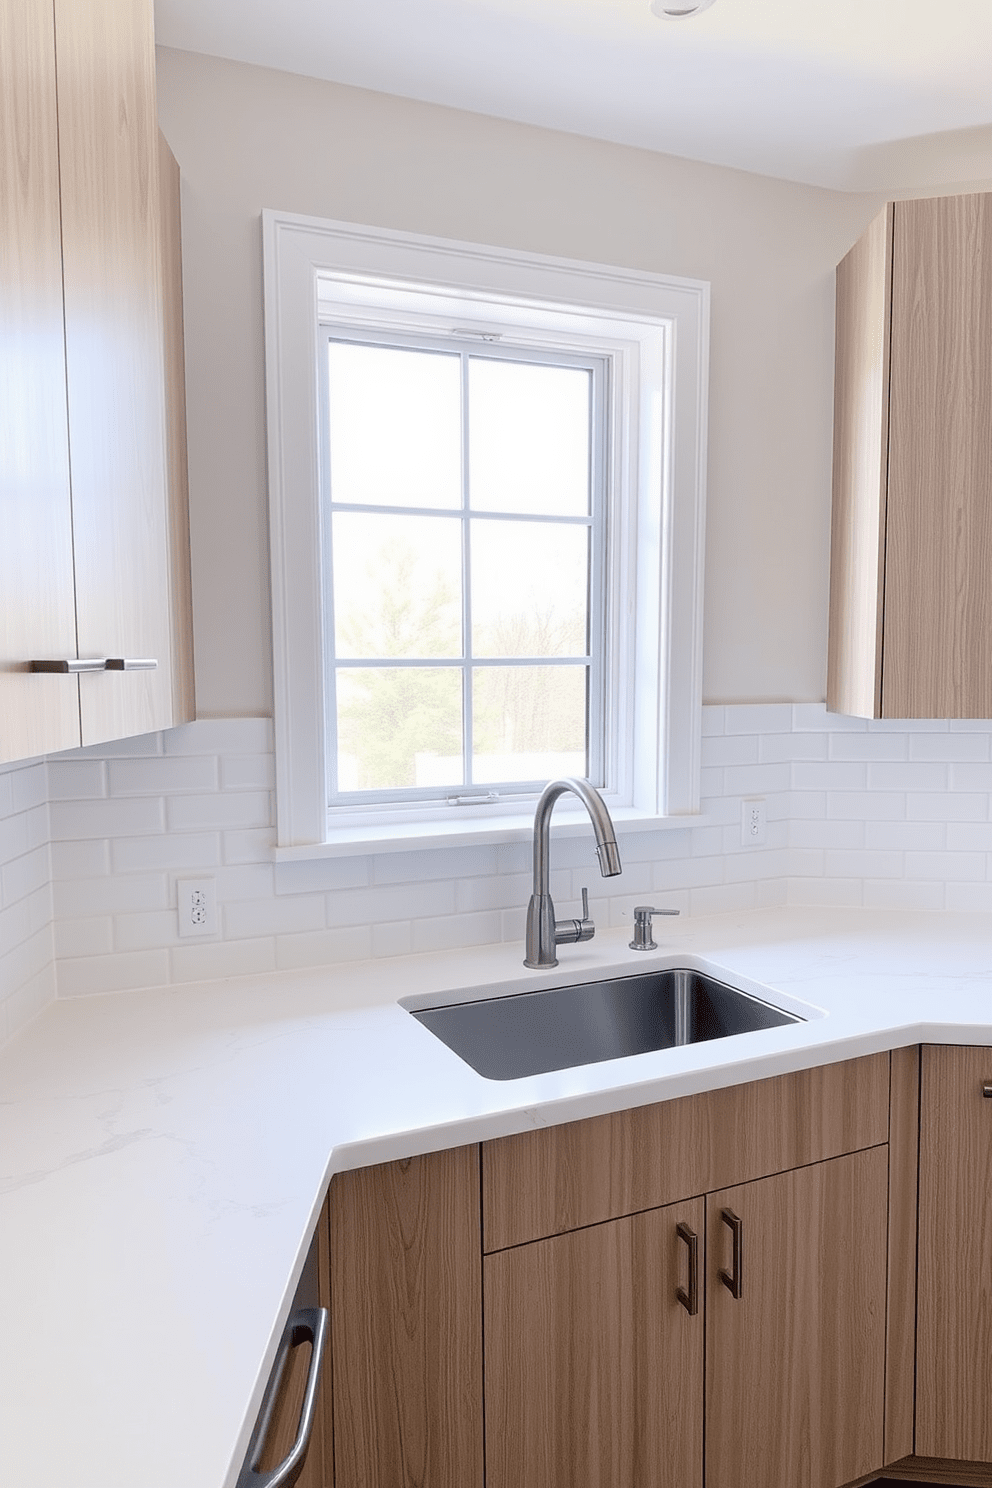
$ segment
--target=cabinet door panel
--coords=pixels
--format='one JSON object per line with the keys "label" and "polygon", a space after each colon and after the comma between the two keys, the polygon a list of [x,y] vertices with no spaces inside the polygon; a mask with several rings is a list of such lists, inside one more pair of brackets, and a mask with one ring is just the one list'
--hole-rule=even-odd
{"label": "cabinet door panel", "polygon": [[78,746],[80,742],[78,684],[76,677],[28,673],[26,662],[36,658],[53,659],[76,656],[72,539],[67,440],[54,35],[51,0],[22,0],[0,6],[0,598],[0,762]]}
{"label": "cabinet door panel", "polygon": [[681,1220],[698,1234],[701,1265],[704,1205],[701,1199],[536,1242],[486,1257],[484,1265],[487,1488],[702,1488],[703,1317],[701,1276],[698,1315],[692,1318],[676,1298],[676,1288],[687,1283],[687,1249],[675,1230]]}
{"label": "cabinet door panel", "polygon": [[992,1079],[992,1051],[983,1048],[925,1047],[922,1052],[920,1174],[916,1450],[920,1455],[992,1462],[992,1141],[992,1100],[983,1098],[983,1085]]}
{"label": "cabinet door panel", "polygon": [[470,1146],[338,1175],[331,1186],[331,1274],[334,1488],[482,1488],[482,1317],[479,1208],[478,1147]]}
{"label": "cabinet door panel", "polygon": [[[886,1282],[887,1148],[879,1147],[713,1194],[707,1200],[707,1488],[837,1488],[882,1466]],[[742,1297],[735,1299],[719,1274],[731,1267],[731,1232],[720,1216],[725,1208],[743,1220]]]}
{"label": "cabinet door panel", "polygon": [[895,203],[892,295],[891,372],[882,715],[895,718],[992,717],[992,458],[992,357],[992,193]]}
{"label": "cabinet door panel", "polygon": [[163,310],[152,0],[55,0],[62,208],[67,378],[79,655],[156,659],[157,670],[87,675],[80,688],[83,744],[167,727],[172,721],[169,552],[166,488]]}

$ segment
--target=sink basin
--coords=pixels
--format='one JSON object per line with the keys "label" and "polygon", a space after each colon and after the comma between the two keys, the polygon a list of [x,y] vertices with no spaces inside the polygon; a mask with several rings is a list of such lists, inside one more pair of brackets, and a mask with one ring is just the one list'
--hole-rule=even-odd
{"label": "sink basin", "polygon": [[698,971],[680,968],[413,1011],[412,1015],[485,1078],[507,1080],[805,1021]]}

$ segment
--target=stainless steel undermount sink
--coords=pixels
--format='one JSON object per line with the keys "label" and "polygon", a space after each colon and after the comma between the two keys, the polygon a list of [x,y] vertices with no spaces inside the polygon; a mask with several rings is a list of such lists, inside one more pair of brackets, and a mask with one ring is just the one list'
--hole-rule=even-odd
{"label": "stainless steel undermount sink", "polygon": [[506,1080],[806,1021],[698,971],[679,968],[411,1011],[418,1020],[480,1074],[489,1079]]}

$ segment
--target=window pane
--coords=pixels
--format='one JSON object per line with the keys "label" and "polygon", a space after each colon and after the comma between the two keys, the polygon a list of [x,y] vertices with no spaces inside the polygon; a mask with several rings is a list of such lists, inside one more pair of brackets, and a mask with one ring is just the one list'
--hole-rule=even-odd
{"label": "window pane", "polygon": [[586,666],[536,667],[480,667],[473,670],[473,782],[477,784],[549,779],[565,775],[587,775],[586,728]]}
{"label": "window pane", "polygon": [[589,413],[591,375],[588,370],[471,358],[469,364],[469,456],[471,504],[475,509],[556,515],[586,515],[590,509],[590,446]]}
{"label": "window pane", "polygon": [[583,656],[587,654],[588,528],[553,524],[474,520],[471,524],[471,573],[473,654],[479,657],[520,656]]}
{"label": "window pane", "polygon": [[348,668],[337,671],[338,791],[405,788],[422,785],[460,785],[463,779],[461,670],[457,668]]}
{"label": "window pane", "polygon": [[459,519],[336,512],[332,517],[335,653],[338,658],[453,657],[461,655],[461,523]]}
{"label": "window pane", "polygon": [[329,343],[329,436],[331,500],[336,502],[412,506],[457,507],[461,505],[460,358],[453,355],[333,342]]}

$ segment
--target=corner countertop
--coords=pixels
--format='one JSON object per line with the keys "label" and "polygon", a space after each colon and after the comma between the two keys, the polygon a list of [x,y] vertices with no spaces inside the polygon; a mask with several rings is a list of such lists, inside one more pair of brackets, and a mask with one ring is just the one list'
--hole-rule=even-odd
{"label": "corner countertop", "polygon": [[[0,1433],[3,1482],[22,1488],[232,1488],[329,1178],[333,1172],[920,1042],[992,1043],[992,915],[781,909],[659,923],[659,951],[641,956],[627,950],[628,931],[609,931],[587,945],[562,948],[560,967],[549,973],[527,972],[516,944],[56,1002],[0,1052]],[[819,1013],[806,1023],[514,1081],[480,1078],[402,1008],[398,998],[451,1000],[460,989],[521,990],[673,964],[694,965],[769,988],[774,1001],[808,1004]]]}

